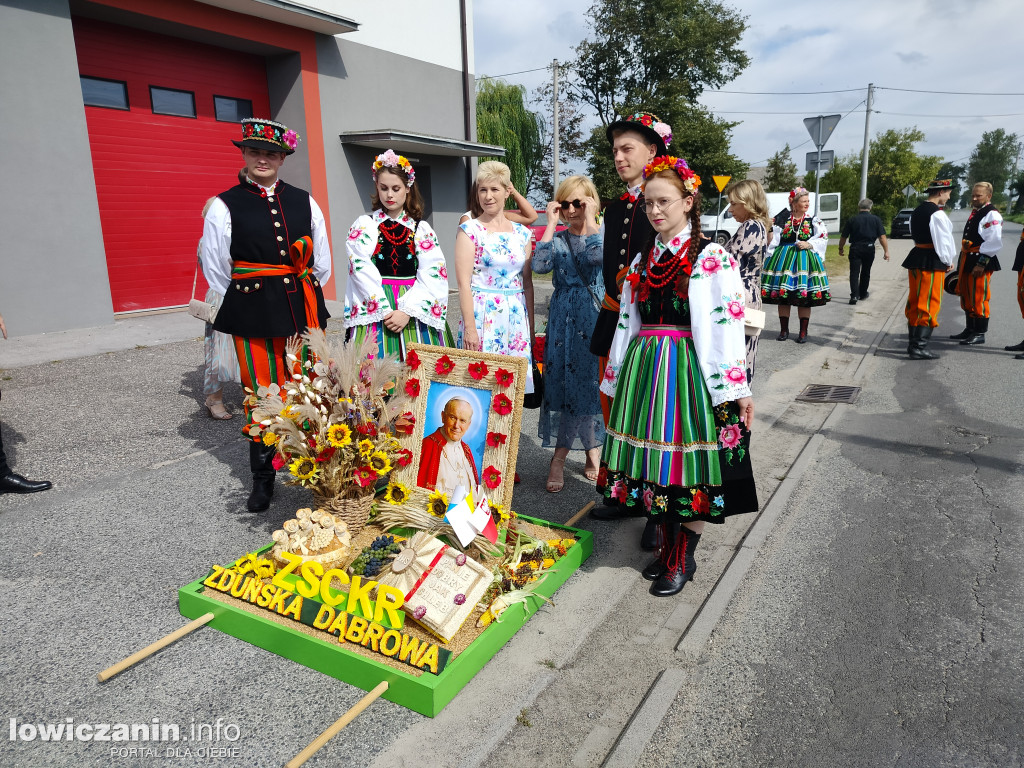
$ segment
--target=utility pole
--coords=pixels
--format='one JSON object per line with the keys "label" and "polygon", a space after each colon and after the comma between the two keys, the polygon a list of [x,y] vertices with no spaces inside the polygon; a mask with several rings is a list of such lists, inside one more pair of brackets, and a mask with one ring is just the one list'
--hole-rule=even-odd
{"label": "utility pole", "polygon": [[862,158],[860,193],[860,199],[867,198],[867,185],[869,150],[869,129],[870,115],[872,111],[873,101],[873,83],[869,83],[867,92],[864,139]]}
{"label": "utility pole", "polygon": [[557,190],[559,182],[559,114],[558,71],[559,65],[557,59],[554,59],[552,64],[553,78],[553,193]]}

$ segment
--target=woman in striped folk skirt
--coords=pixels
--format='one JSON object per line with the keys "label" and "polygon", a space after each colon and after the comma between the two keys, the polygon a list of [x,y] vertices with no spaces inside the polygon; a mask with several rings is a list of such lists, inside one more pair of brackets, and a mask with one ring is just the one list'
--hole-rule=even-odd
{"label": "woman in striped folk skirt", "polygon": [[389,150],[375,158],[373,171],[376,187],[372,198],[373,212],[358,218],[350,229],[347,246],[350,261],[344,320],[349,337],[361,342],[371,333],[376,334],[379,357],[393,354],[404,360],[407,343],[420,343],[454,347],[452,336],[447,324],[448,276],[445,260],[435,234],[429,224],[423,220],[423,201],[415,182],[415,172],[408,160]]}
{"label": "woman in striped folk skirt", "polygon": [[777,304],[780,323],[780,333],[776,340],[784,341],[789,338],[789,320],[792,306],[798,307],[799,327],[797,343],[806,343],[811,307],[825,305],[830,299],[829,285],[824,263],[828,238],[827,229],[819,218],[806,216],[809,206],[809,192],[801,186],[790,192],[791,216],[782,227],[773,226],[773,237],[769,249],[772,253],[763,261],[761,282],[762,303]]}
{"label": "woman in striped folk skirt", "polygon": [[758,509],[749,450],[749,429],[754,412],[745,370],[744,289],[737,261],[716,244],[699,250],[699,205],[695,202],[699,179],[678,157],[655,157],[645,170],[645,205],[657,235],[631,265],[622,291],[619,322],[601,387],[613,398],[598,483],[599,492],[623,505],[637,509],[657,523],[660,541],[658,558],[643,569],[643,576],[652,581],[651,593],[659,597],[678,593],[697,569],[694,553],[706,522],[721,523],[728,516]]}

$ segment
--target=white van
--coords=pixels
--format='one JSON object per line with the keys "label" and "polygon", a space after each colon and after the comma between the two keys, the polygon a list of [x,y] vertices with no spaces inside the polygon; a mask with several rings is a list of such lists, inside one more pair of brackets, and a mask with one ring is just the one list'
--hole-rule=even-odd
{"label": "white van", "polygon": [[[713,200],[710,211],[701,215],[701,230],[720,244],[724,244],[739,228],[739,224],[728,211],[728,200],[723,196],[721,213],[716,222]],[[841,193],[821,193],[819,217],[825,225],[830,235],[838,237],[840,232]],[[781,211],[789,207],[788,193],[767,193],[770,214],[772,218]],[[810,191],[810,212],[814,210],[815,193]]]}

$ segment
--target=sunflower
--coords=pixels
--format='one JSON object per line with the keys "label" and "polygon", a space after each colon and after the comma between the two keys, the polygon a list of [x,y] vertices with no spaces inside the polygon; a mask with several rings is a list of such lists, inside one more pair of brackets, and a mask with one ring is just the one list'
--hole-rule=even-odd
{"label": "sunflower", "polygon": [[370,454],[368,459],[368,463],[379,476],[383,476],[392,470],[392,466],[387,454],[383,451],[377,450]]}
{"label": "sunflower", "polygon": [[352,430],[347,424],[333,424],[328,428],[327,435],[327,439],[330,445],[336,448],[341,448],[349,445],[352,441]]}
{"label": "sunflower", "polygon": [[436,490],[431,492],[428,498],[428,511],[434,516],[443,518],[447,512],[448,504],[448,495]]}
{"label": "sunflower", "polygon": [[278,442],[279,438],[274,432],[265,431],[262,436],[262,442],[267,446],[273,446]]}
{"label": "sunflower", "polygon": [[490,513],[496,525],[500,526],[508,522],[510,515],[503,506],[489,501],[488,504]]}
{"label": "sunflower", "polygon": [[384,498],[388,503],[396,505],[401,504],[408,500],[410,493],[409,488],[398,482],[391,482],[387,487]]}
{"label": "sunflower", "polygon": [[314,459],[307,457],[299,457],[292,461],[289,466],[290,473],[304,485],[308,482],[315,481],[320,473],[320,468],[316,463]]}
{"label": "sunflower", "polygon": [[367,439],[361,439],[358,444],[358,448],[361,456],[366,457],[370,456],[374,452],[375,446],[371,440]]}

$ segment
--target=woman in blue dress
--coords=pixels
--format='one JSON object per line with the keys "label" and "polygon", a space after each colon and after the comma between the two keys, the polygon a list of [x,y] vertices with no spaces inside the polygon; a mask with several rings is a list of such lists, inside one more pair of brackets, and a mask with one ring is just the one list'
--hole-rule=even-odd
{"label": "woman in blue dress", "polygon": [[[597,190],[588,178],[576,175],[565,179],[557,188],[555,199],[547,205],[547,228],[537,246],[533,259],[533,270],[538,273],[553,272],[554,292],[550,301],[544,359],[545,388],[538,430],[545,446],[550,446],[552,434],[556,435],[554,456],[551,462],[546,490],[555,494],[564,486],[564,463],[577,438],[587,453],[585,475],[591,482],[597,479],[605,434],[599,394],[599,380],[590,347],[590,339],[604,292],[602,273],[603,253],[602,239],[596,218],[599,207]],[[569,228],[557,231],[560,215]]]}

